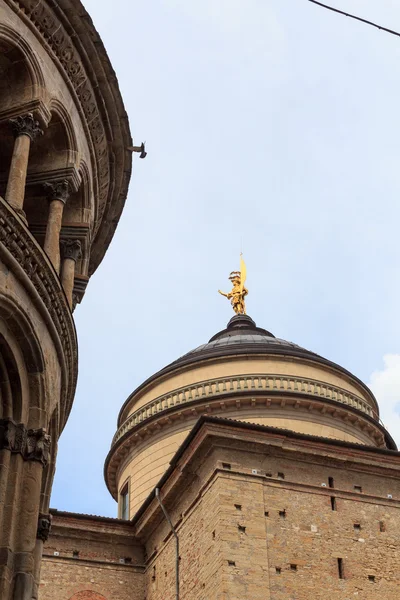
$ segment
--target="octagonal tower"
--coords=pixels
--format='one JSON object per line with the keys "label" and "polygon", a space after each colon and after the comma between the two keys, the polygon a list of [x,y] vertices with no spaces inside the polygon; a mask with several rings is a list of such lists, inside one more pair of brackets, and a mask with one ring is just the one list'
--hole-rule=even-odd
{"label": "octagonal tower", "polygon": [[201,414],[208,414],[292,430],[300,433],[384,448],[396,448],[393,440],[380,422],[377,402],[369,388],[344,368],[297,345],[275,337],[272,333],[257,326],[249,316],[241,314],[232,318],[225,329],[216,334],[205,344],[189,352],[148,379],[131,394],[120,411],[117,430],[105,465],[106,483],[112,495],[119,503],[119,516],[131,519],[167,469],[170,460]]}

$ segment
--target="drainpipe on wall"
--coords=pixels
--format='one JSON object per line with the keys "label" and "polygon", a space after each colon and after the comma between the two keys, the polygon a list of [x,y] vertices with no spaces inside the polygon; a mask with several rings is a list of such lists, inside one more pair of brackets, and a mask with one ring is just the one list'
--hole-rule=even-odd
{"label": "drainpipe on wall", "polygon": [[180,562],[179,553],[179,540],[178,535],[174,526],[173,525],[168,513],[160,498],[160,492],[159,488],[155,488],[155,495],[172,532],[175,538],[176,546],[175,568],[176,572],[176,600],[179,600],[179,560]]}

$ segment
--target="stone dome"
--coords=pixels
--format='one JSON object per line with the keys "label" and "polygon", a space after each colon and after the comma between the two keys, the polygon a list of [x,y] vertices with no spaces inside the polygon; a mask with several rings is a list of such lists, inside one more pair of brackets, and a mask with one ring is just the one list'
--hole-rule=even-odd
{"label": "stone dome", "polygon": [[259,424],[267,425],[310,435],[385,448],[396,448],[392,439],[380,422],[378,405],[372,393],[364,383],[344,368],[296,344],[277,338],[271,332],[259,327],[248,315],[237,315],[230,320],[226,328],[212,336],[208,342],[188,352],[153,375],[136,388],[123,405],[118,418],[118,426],[105,466],[105,479],[111,493],[117,499],[129,482],[130,496],[130,513],[132,517],[168,467],[169,461],[201,415],[208,414]]}

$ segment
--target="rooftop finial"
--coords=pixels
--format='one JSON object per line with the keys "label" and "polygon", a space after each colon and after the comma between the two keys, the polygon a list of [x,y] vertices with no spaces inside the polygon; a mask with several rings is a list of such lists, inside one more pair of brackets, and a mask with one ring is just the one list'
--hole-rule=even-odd
{"label": "rooftop finial", "polygon": [[246,314],[245,303],[244,299],[248,292],[247,288],[244,285],[247,273],[245,264],[241,252],[240,259],[240,271],[235,271],[231,272],[229,278],[233,286],[231,292],[225,293],[219,290],[219,293],[230,300],[233,309],[236,314]]}

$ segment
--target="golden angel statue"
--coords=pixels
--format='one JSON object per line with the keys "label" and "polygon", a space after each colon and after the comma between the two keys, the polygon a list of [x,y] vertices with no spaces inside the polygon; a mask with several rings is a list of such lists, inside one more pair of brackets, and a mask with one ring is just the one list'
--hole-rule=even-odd
{"label": "golden angel statue", "polygon": [[246,278],[246,267],[243,259],[241,255],[240,262],[240,271],[235,271],[231,272],[229,278],[232,283],[232,289],[229,293],[225,293],[220,290],[218,290],[220,294],[224,296],[230,300],[233,309],[236,314],[246,314],[245,303],[244,299],[248,292],[247,288],[244,285]]}

